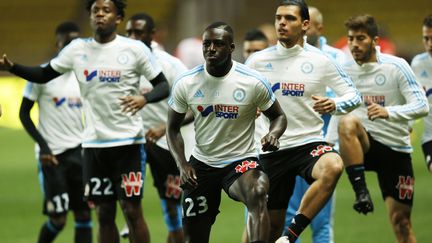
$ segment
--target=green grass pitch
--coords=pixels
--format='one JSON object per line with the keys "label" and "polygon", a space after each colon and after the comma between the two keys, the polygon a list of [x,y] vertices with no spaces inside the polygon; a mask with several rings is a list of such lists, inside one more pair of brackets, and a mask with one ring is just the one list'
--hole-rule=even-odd
{"label": "green grass pitch", "polygon": [[[46,219],[41,213],[42,198],[37,177],[37,166],[34,158],[33,143],[23,130],[0,128],[0,241],[7,243],[21,243],[36,242],[39,229],[41,225]],[[375,175],[371,173],[367,173],[367,182],[373,198],[376,209],[372,215],[365,216],[357,214],[352,208],[354,195],[344,173],[337,187],[337,195],[334,225],[334,232],[335,242],[347,242],[352,243],[369,242],[395,242],[384,204],[381,198]],[[418,242],[430,242],[429,232],[432,216],[432,211],[430,206],[432,202],[432,195],[430,187],[432,178],[425,168],[419,142],[422,127],[421,123],[417,123],[413,133],[415,149],[413,160],[415,172],[415,200],[412,218],[414,227]],[[213,228],[210,242],[219,243],[231,243],[240,242],[241,235],[244,225],[244,207],[239,203],[231,200],[224,196],[219,215]],[[163,221],[158,198],[155,190],[152,185],[151,175],[147,169],[147,176],[145,182],[145,196],[143,203],[145,217],[150,228],[152,242],[159,243],[165,242],[166,234],[166,228]],[[72,215],[70,215],[67,226],[57,239],[56,243],[68,243],[73,242],[73,224]],[[311,242],[311,233],[309,229],[303,233],[302,242]],[[124,220],[120,210],[118,210],[117,221],[119,228],[123,226]],[[98,225],[94,223],[94,230]],[[95,239],[96,243],[96,232],[94,231]]]}

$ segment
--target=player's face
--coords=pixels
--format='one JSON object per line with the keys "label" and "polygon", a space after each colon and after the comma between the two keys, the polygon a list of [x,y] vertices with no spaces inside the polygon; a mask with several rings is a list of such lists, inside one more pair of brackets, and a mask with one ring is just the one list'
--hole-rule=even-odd
{"label": "player's face", "polygon": [[79,33],[77,32],[70,32],[66,34],[57,34],[56,37],[56,47],[58,48],[58,52],[59,51],[65,47],[67,45],[73,40],[79,37]]}
{"label": "player's face", "polygon": [[93,4],[91,8],[90,15],[90,20],[91,26],[94,32],[101,35],[109,35],[115,32],[118,24],[122,21],[122,17],[117,14],[117,10],[113,2],[109,0],[96,0]]}
{"label": "player's face", "polygon": [[322,25],[312,18],[312,14],[311,17],[309,28],[306,32],[307,38],[307,42],[310,44],[315,46],[317,44],[318,40],[318,39],[321,35],[322,27]]}
{"label": "player's face", "polygon": [[375,55],[375,45],[377,36],[375,39],[369,36],[366,31],[362,30],[349,30],[348,33],[348,45],[350,49],[352,55],[355,61],[360,64],[371,61],[373,59],[373,55]]}
{"label": "player's face", "polygon": [[148,46],[152,45],[151,44],[152,38],[152,32],[148,30],[148,28],[145,20],[129,20],[126,25],[126,36],[132,39],[139,40],[143,42]]}
{"label": "player's face", "polygon": [[303,36],[305,32],[309,27],[309,20],[302,21],[300,13],[300,7],[293,5],[286,6],[278,6],[275,17],[275,27],[278,39],[281,43],[287,47],[291,47],[297,43]]}
{"label": "player's face", "polygon": [[422,27],[423,42],[425,49],[432,57],[432,28],[425,26]]}
{"label": "player's face", "polygon": [[268,43],[266,41],[260,40],[256,40],[252,41],[244,41],[243,46],[243,55],[244,59],[246,59],[253,53],[264,49],[268,47]]}
{"label": "player's face", "polygon": [[234,50],[234,44],[228,32],[222,29],[210,29],[204,32],[203,37],[203,44],[202,44],[204,59],[206,60],[207,64],[212,66],[216,66],[229,62],[227,61],[231,58],[231,54]]}

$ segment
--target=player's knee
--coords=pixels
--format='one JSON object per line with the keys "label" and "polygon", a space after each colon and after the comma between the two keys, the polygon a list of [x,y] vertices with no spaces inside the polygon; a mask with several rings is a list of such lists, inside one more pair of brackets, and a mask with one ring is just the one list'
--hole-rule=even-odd
{"label": "player's knee", "polygon": [[391,216],[391,222],[397,234],[406,235],[411,231],[411,224],[409,216],[409,213],[403,212],[394,212]]}
{"label": "player's knee", "polygon": [[133,221],[138,220],[141,216],[142,212],[141,208],[141,204],[137,202],[125,201],[123,201],[120,203],[124,214],[129,220]]}
{"label": "player's knee", "polygon": [[66,215],[58,215],[60,216],[56,216],[50,217],[49,223],[58,231],[61,231],[64,227],[66,224]]}
{"label": "player's knee", "polygon": [[250,190],[248,194],[247,193],[248,201],[255,202],[260,202],[265,201],[267,196],[268,190],[266,186],[262,184],[258,183],[256,184],[254,184],[250,189]]}
{"label": "player's knee", "polygon": [[348,115],[346,115],[341,117],[338,126],[338,132],[339,136],[351,136],[356,132],[358,120],[354,116]]}
{"label": "player's knee", "polygon": [[117,208],[110,206],[112,205],[108,205],[102,204],[104,205],[98,205],[96,208],[98,221],[100,225],[104,225],[113,224],[115,219],[116,209]]}
{"label": "player's knee", "polygon": [[74,211],[75,220],[77,221],[81,221],[83,222],[92,220],[91,219],[91,212],[88,210],[82,210],[78,211]]}
{"label": "player's knee", "polygon": [[171,232],[176,231],[182,228],[182,214],[181,212],[182,208],[180,204],[173,202],[169,202],[166,200],[162,200],[161,202],[162,206],[164,219],[169,231]]}

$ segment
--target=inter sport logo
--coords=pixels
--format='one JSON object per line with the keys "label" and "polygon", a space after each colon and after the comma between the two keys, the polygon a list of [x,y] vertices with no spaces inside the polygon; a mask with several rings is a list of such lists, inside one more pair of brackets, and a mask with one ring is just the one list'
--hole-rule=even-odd
{"label": "inter sport logo", "polygon": [[89,72],[90,71],[86,70],[85,69],[84,74],[86,78],[86,81],[90,81],[95,77],[97,76],[97,70],[95,70],[89,73]]}
{"label": "inter sport logo", "polygon": [[224,105],[218,104],[220,105],[211,105],[204,108],[203,106],[199,105],[196,109],[201,113],[202,117],[206,117],[211,113],[214,111],[215,113],[216,118],[229,119],[237,119],[238,117],[239,108],[238,106],[228,105]]}
{"label": "inter sport logo", "polygon": [[272,87],[272,91],[275,92],[280,89],[281,89],[282,95],[285,96],[292,96],[299,97],[304,95],[305,88],[305,84],[293,83],[287,83],[282,82],[278,83],[275,83]]}
{"label": "inter sport logo", "polygon": [[95,70],[91,72],[90,72],[87,70],[85,70],[84,73],[87,82],[91,81],[94,77],[98,76],[100,82],[115,83],[121,82],[120,81],[121,75],[121,71],[115,70]]}

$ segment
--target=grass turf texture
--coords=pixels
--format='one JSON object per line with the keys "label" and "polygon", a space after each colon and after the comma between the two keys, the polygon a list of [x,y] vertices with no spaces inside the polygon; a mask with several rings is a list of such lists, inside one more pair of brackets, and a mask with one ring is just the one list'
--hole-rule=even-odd
{"label": "grass turf texture", "polygon": [[[32,141],[23,130],[0,128],[0,230],[1,242],[10,243],[8,242],[21,243],[36,242],[38,233],[41,225],[46,219],[41,213],[42,209],[42,197],[37,176],[37,168],[34,156]],[[344,172],[337,187],[337,194],[334,231],[335,242],[395,242],[383,201],[382,201],[375,174],[367,172],[367,184],[374,200],[375,212],[366,216],[358,214],[352,209],[354,194]],[[416,179],[415,184],[415,200],[412,218],[414,227],[418,242],[429,242],[429,227],[432,216],[430,205],[432,201],[432,194],[429,187],[432,177],[426,170],[419,142],[422,127],[421,123],[417,123],[413,132],[415,151],[413,155],[413,161]],[[241,235],[244,225],[244,210],[242,205],[224,196],[216,223],[213,227],[210,242],[219,243],[231,243],[240,242]],[[143,203],[145,217],[150,229],[152,242],[159,243],[165,242],[166,234],[166,228],[163,221],[158,197],[152,183],[152,179],[148,169],[145,181],[145,196]],[[73,218],[70,213],[65,229],[57,238],[56,243],[68,243],[73,242]],[[311,232],[309,228],[303,233],[302,242],[311,242]],[[124,219],[119,209],[116,222],[120,228],[124,225]],[[96,234],[97,224],[94,219],[94,242],[96,242]],[[122,239],[121,242],[129,242]]]}

